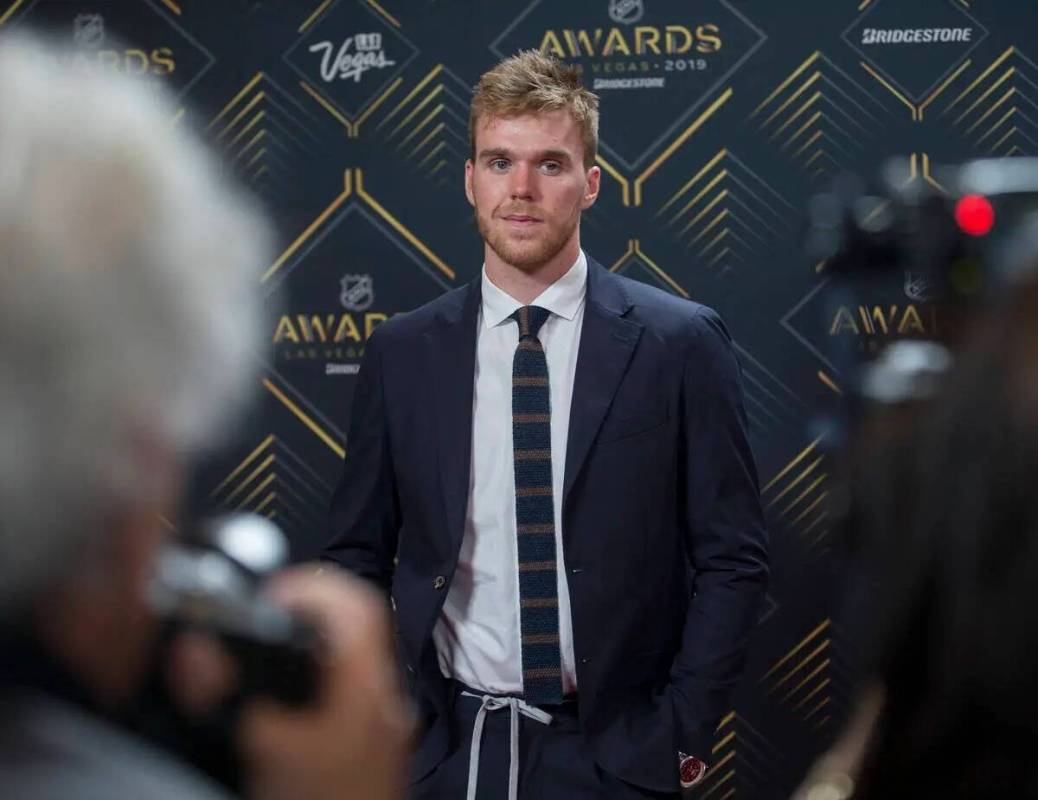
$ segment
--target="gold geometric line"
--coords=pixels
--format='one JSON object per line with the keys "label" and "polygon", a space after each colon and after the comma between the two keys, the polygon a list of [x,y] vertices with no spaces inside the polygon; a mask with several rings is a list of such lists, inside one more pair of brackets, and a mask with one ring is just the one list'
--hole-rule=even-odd
{"label": "gold geometric line", "polygon": [[337,196],[279,257],[260,279],[261,284],[266,282],[303,243],[328,217],[336,211],[339,207],[351,194],[351,171],[347,169],[344,173],[344,191]]}
{"label": "gold geometric line", "polygon": [[801,520],[809,514],[821,503],[828,497],[828,491],[823,491],[816,499],[816,500],[800,513],[790,524],[794,525],[798,524]]}
{"label": "gold geometric line", "polygon": [[210,130],[224,115],[264,77],[264,72],[257,72],[249,82],[229,101],[212,121],[206,126],[206,131]]}
{"label": "gold geometric line", "polygon": [[332,0],[324,0],[317,8],[302,24],[298,29],[297,33],[303,33],[326,8],[331,4]]}
{"label": "gold geometric line", "polygon": [[824,454],[816,459],[801,473],[792,481],[777,495],[766,504],[765,508],[770,509],[803,480],[824,460]]}
{"label": "gold geometric line", "polygon": [[837,394],[842,396],[843,393],[841,388],[835,382],[831,377],[821,370],[818,370],[817,375],[820,381]]}
{"label": "gold geometric line", "polygon": [[765,493],[791,470],[811,452],[821,440],[821,435],[813,441],[791,461],[770,481],[761,489],[761,493]]}
{"label": "gold geometric line", "polygon": [[393,82],[375,101],[368,105],[362,114],[357,119],[354,124],[355,133],[359,133],[360,127],[363,123],[403,82],[403,78],[397,77]]}
{"label": "gold geometric line", "polygon": [[351,123],[332,105],[319,94],[316,90],[311,87],[304,81],[299,81],[300,85],[304,90],[327,111],[335,117],[347,130],[348,136],[352,137],[353,133],[353,128]]}
{"label": "gold geometric line", "polygon": [[[700,255],[706,255],[714,245],[715,245],[728,235],[728,227],[721,231],[720,233],[708,242],[704,248],[700,251]],[[725,215],[720,214],[715,222],[715,223],[726,217]]]}
{"label": "gold geometric line", "polygon": [[266,136],[267,131],[264,129],[258,132],[243,148],[234,159],[235,162],[261,140]]}
{"label": "gold geometric line", "polygon": [[[434,119],[438,113],[442,112],[445,107],[442,103],[435,108],[413,128],[401,142],[397,146],[399,150],[405,147],[414,137],[420,133],[422,129]],[[441,125],[446,124],[441,122]]]}
{"label": "gold geometric line", "polygon": [[734,750],[732,750],[719,760],[716,764],[712,765],[714,767],[715,773],[723,766],[735,757],[736,753]]}
{"label": "gold geometric line", "polygon": [[1014,126],[1003,136],[989,149],[988,153],[990,154],[994,152],[998,147],[1005,143],[1006,140],[1015,133],[1019,132],[1019,129],[1015,126]]}
{"label": "gold geometric line", "polygon": [[600,153],[596,155],[596,161],[601,168],[609,175],[620,184],[622,192],[622,202],[624,207],[630,207],[630,185],[628,179],[608,163]]}
{"label": "gold geometric line", "polygon": [[[815,131],[813,136],[798,147],[796,148],[796,152],[789,158],[794,161],[795,161],[803,155],[803,151],[819,140],[825,135],[825,131]],[[808,164],[803,164],[806,169]],[[810,127],[811,123],[809,120],[808,124]],[[800,135],[798,131],[796,135]]]}
{"label": "gold geometric line", "polygon": [[984,136],[976,141],[977,147],[1008,120],[1012,115],[1018,111],[1018,107],[1014,106],[1004,115],[998,121]]}
{"label": "gold geometric line", "polygon": [[797,119],[803,113],[814,103],[823,96],[820,91],[816,91],[813,95],[784,122],[768,139],[772,141],[776,138]]}
{"label": "gold geometric line", "polygon": [[268,505],[276,499],[276,492],[271,492],[256,508],[252,509],[252,513],[259,513]]}
{"label": "gold geometric line", "polygon": [[276,479],[276,473],[272,473],[263,481],[245,498],[236,506],[236,509],[240,509],[247,505]]}
{"label": "gold geometric line", "polygon": [[255,458],[276,439],[272,433],[265,439],[210,493],[210,499],[214,497],[247,466]]}
{"label": "gold geometric line", "polygon": [[244,491],[246,487],[262,473],[275,459],[274,454],[270,454],[265,460],[242,481],[223,501],[225,504],[229,504],[240,494]]}
{"label": "gold geometric line", "polygon": [[634,240],[628,240],[627,248],[623,254],[609,267],[609,272],[615,272],[634,252]]}
{"label": "gold geometric line", "polygon": [[420,169],[427,163],[442,149],[447,146],[447,141],[441,141],[438,145],[431,150],[422,160],[416,168]]}
{"label": "gold geometric line", "polygon": [[806,169],[818,158],[825,155],[829,155],[823,150],[820,149],[813,154],[813,156],[804,164],[804,169]]}
{"label": "gold geometric line", "polygon": [[730,228],[725,228],[715,237],[701,249],[699,253],[701,257],[705,256],[711,249],[722,241],[730,232]]}
{"label": "gold geometric line", "polygon": [[[733,777],[735,774],[735,770],[730,770],[722,777],[708,790],[701,795],[702,800],[706,800],[714,792]],[[714,774],[718,774],[715,771]]]}
{"label": "gold geometric line", "polygon": [[793,706],[791,710],[795,711],[800,709],[804,705],[813,697],[825,688],[831,683],[831,678],[827,677],[821,682],[810,692],[801,699],[798,703]]}
{"label": "gold geometric line", "polygon": [[[446,124],[445,122],[441,122],[431,130],[413,150],[407,157],[409,159],[413,157],[445,128]],[[443,109],[442,105],[437,108]]]}
{"label": "gold geometric line", "polygon": [[666,272],[641,250],[639,240],[633,240],[634,253],[638,255],[644,263],[652,269],[667,283],[678,293],[686,299],[690,298],[688,292],[673,280]]}
{"label": "gold geometric line", "polygon": [[780,150],[784,150],[789,146],[801,135],[811,127],[821,117],[822,113],[821,111],[816,111],[788,140],[781,145]]}
{"label": "gold geometric line", "polygon": [[443,68],[443,64],[437,64],[403,99],[388,115],[381,120],[375,130],[380,129],[404,106],[416,95],[421,91],[424,86],[436,76]]}
{"label": "gold geometric line", "polygon": [[447,163],[447,159],[443,159],[434,166],[434,168],[427,174],[430,178],[437,172]]}
{"label": "gold geometric line", "polygon": [[816,51],[803,62],[803,63],[780,84],[750,115],[750,119],[754,116],[783,90],[817,59],[820,55],[820,51]]}
{"label": "gold geometric line", "polygon": [[731,731],[721,740],[712,746],[711,752],[714,753],[721,749],[730,741],[735,737],[736,733],[735,731]]}
{"label": "gold geometric line", "polygon": [[1014,52],[1015,46],[1011,46],[997,59],[961,93],[941,112],[942,116],[949,111],[964,97],[970,92],[985,78],[993,71]]}
{"label": "gold geometric line", "polygon": [[776,683],[769,690],[769,695],[777,690],[817,656],[831,644],[831,640],[826,638],[810,653],[799,662]]}
{"label": "gold geometric line", "polygon": [[822,701],[809,712],[804,718],[805,723],[808,720],[816,713],[830,703],[830,697],[825,697]]}
{"label": "gold geometric line", "polygon": [[792,501],[780,512],[779,516],[785,516],[802,501],[828,477],[827,473],[823,473],[813,481]]}
{"label": "gold geometric line", "polygon": [[817,525],[828,517],[828,509],[826,509],[811,524],[801,532],[801,537],[806,537],[809,532],[814,529]]}
{"label": "gold geometric line", "polygon": [[[806,676],[794,687],[788,691],[779,702],[784,703],[791,699],[794,695],[822,671],[829,666],[831,662],[831,658],[826,658]],[[795,706],[794,709],[800,706]]]}
{"label": "gold geometric line", "polygon": [[374,210],[388,222],[398,233],[404,237],[439,269],[452,280],[456,277],[455,272],[449,267],[410,231],[382,206],[369,194],[363,188],[363,178],[362,171],[358,168],[356,172],[356,189],[359,196]]}
{"label": "gold geometric line", "polygon": [[634,203],[636,207],[641,205],[641,186],[676,150],[704,124],[716,111],[730,99],[734,92],[732,88],[728,87],[701,115],[656,158],[653,163],[636,178],[634,184]]}
{"label": "gold geometric line", "polygon": [[730,789],[717,800],[729,800],[735,796],[737,792],[736,788],[734,787]]}
{"label": "gold geometric line", "polygon": [[391,15],[381,6],[374,0],[367,0],[368,4],[370,5],[386,18],[393,25],[398,28],[402,27],[400,22]]}
{"label": "gold geometric line", "polygon": [[160,0],[163,4],[179,16],[183,13],[181,9],[174,0]]}
{"label": "gold geometric line", "polygon": [[813,726],[812,731],[817,731],[830,721],[831,717],[830,715],[826,715],[817,723]]}
{"label": "gold geometric line", "polygon": [[954,80],[958,78],[961,73],[971,65],[971,59],[966,59],[951,75],[951,76],[944,81],[918,108],[920,121],[922,120],[923,112]]}
{"label": "gold geometric line", "polygon": [[0,18],[0,26],[2,26],[11,15],[16,11],[18,7],[22,5],[25,0],[16,0]]}
{"label": "gold geometric line", "polygon": [[391,138],[396,135],[399,130],[409,122],[429,103],[445,88],[442,83],[436,86],[429,94],[425,96],[421,102],[416,105],[414,109],[403,119],[396,126],[389,134],[387,138]]}
{"label": "gold geometric line", "polygon": [[735,719],[735,712],[731,711],[719,722],[715,730],[715,732],[720,730]]}
{"label": "gold geometric line", "polygon": [[260,158],[267,152],[267,148],[264,147],[259,150],[250,160],[245,167],[247,169],[250,167]]}
{"label": "gold geometric line", "polygon": [[976,121],[966,131],[965,135],[968,135],[981,124],[999,107],[1016,93],[1016,87],[1010,87],[1004,95],[997,101]]}
{"label": "gold geometric line", "polygon": [[953,122],[952,125],[957,125],[979,104],[992,94],[996,88],[1015,73],[1015,67],[1011,67],[996,81]]}
{"label": "gold geometric line", "polygon": [[722,149],[703,167],[699,171],[696,175],[687,182],[659,209],[654,216],[659,216],[706,173],[721,159],[727,154],[727,149]]}
{"label": "gold geometric line", "polygon": [[234,138],[228,145],[229,149],[234,147],[242,138],[247,133],[261,121],[265,116],[266,111],[260,110],[246,126],[242,128]]}
{"label": "gold geometric line", "polygon": [[830,624],[831,620],[827,618],[813,630],[796,645],[773,666],[759,681],[759,684],[763,682],[779,669],[800,650],[819,634]]}
{"label": "gold geometric line", "polygon": [[721,211],[703,230],[692,239],[686,247],[686,249],[689,249],[695,245],[702,237],[708,233],[721,222],[729,216],[730,210],[726,208]]}
{"label": "gold geometric line", "polygon": [[1006,157],[1011,157],[1019,153],[1025,152],[1018,146],[1014,145],[1006,155]]}
{"label": "gold geometric line", "polygon": [[862,1],[858,7],[858,10],[861,11],[865,9],[872,1],[873,0],[862,0]]}
{"label": "gold geometric line", "polygon": [[821,78],[821,73],[817,71],[792,94],[776,109],[769,116],[760,126],[760,129],[764,129],[780,114],[817,81]]}
{"label": "gold geometric line", "polygon": [[678,233],[679,237],[700,221],[707,213],[712,210],[714,206],[728,196],[728,190],[724,189],[689,221]]}
{"label": "gold geometric line", "polygon": [[[726,247],[707,263],[706,266],[709,269],[713,267],[715,263],[716,263],[725,256],[731,254],[731,248],[726,246]],[[722,232],[723,235],[729,233],[728,229]]]}
{"label": "gold geometric line", "polygon": [[715,187],[717,183],[727,176],[727,170],[722,169],[705,187],[678,211],[675,213],[667,223],[668,225],[672,224],[689,210],[694,205],[706,195],[709,191]]}
{"label": "gold geometric line", "polygon": [[268,379],[264,378],[262,382],[263,386],[269,391],[280,401],[301,421],[329,447],[340,458],[345,458],[345,449],[336,442],[291,400]]}
{"label": "gold geometric line", "polygon": [[827,259],[823,259],[817,263],[814,267],[814,272],[818,273],[822,272],[825,268],[827,264]]}
{"label": "gold geometric line", "polygon": [[266,518],[272,521],[277,517],[277,511],[275,510],[276,511],[272,511],[266,515]]}
{"label": "gold geometric line", "polygon": [[860,64],[870,75],[893,94],[911,110],[913,122],[917,119],[917,112],[915,106],[887,81],[874,70],[865,62],[861,60]]}
{"label": "gold geometric line", "polygon": [[269,165],[264,164],[251,178],[250,181],[255,181],[259,179],[263,175],[269,173]]}

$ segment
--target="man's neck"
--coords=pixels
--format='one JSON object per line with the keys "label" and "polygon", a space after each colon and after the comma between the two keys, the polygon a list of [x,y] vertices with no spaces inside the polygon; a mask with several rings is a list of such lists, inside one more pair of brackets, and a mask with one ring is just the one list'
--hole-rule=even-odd
{"label": "man's neck", "polygon": [[533,268],[521,268],[508,264],[498,257],[490,248],[486,247],[485,265],[487,277],[493,284],[523,305],[528,305],[548,288],[566,274],[576,261],[580,253],[579,240],[575,238],[550,260]]}

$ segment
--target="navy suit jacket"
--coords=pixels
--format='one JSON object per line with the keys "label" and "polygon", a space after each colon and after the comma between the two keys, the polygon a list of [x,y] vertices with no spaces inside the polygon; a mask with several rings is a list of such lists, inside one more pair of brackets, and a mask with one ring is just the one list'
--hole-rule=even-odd
{"label": "navy suit jacket", "polygon": [[[678,790],[677,751],[709,757],[715,726],[729,708],[731,691],[741,671],[748,636],[757,619],[767,580],[767,534],[762,519],[755,466],[747,439],[739,369],[727,330],[711,309],[616,275],[589,259],[587,295],[573,392],[565,467],[561,527],[571,605],[581,724],[601,767],[621,778],[657,792]],[[412,777],[428,772],[445,756],[449,741],[447,684],[438,667],[432,633],[457,565],[469,493],[474,374],[481,285],[479,279],[382,324],[369,340],[355,392],[343,476],[331,503],[331,538],[323,557],[376,582],[392,599],[401,659],[424,726]]]}

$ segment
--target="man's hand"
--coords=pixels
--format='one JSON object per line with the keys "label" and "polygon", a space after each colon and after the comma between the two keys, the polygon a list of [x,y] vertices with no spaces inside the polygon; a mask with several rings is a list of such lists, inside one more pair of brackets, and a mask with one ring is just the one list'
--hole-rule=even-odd
{"label": "man's hand", "polygon": [[316,705],[294,710],[265,699],[250,701],[243,710],[238,740],[245,764],[248,796],[262,800],[322,800],[326,798],[362,798],[366,800],[384,800],[401,797],[407,771],[408,744],[413,728],[412,715],[398,688],[392,655],[389,620],[383,602],[369,588],[341,573],[315,575],[312,570],[295,569],[273,579],[270,595],[277,601],[315,621],[328,640]]}

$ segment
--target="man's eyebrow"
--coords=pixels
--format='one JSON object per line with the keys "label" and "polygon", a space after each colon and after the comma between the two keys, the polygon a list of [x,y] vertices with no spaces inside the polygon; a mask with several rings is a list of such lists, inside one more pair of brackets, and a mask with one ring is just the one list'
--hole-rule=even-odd
{"label": "man's eyebrow", "polygon": [[[568,151],[557,149],[550,149],[536,153],[534,157],[537,161],[550,160],[554,160],[568,163],[571,159]],[[511,151],[503,148],[487,148],[479,152],[476,160],[486,160],[500,158],[513,159],[514,155]]]}

